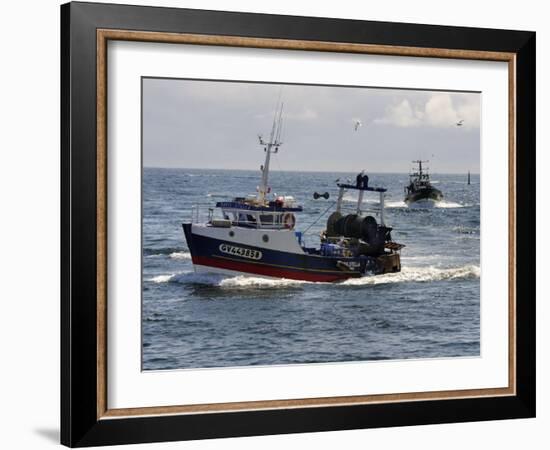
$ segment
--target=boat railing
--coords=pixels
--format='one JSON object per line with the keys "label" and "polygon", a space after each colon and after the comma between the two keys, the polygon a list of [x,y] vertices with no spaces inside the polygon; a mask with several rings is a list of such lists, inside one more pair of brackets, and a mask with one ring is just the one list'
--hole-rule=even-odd
{"label": "boat railing", "polygon": [[[194,223],[206,223],[211,222],[213,218],[222,218],[221,214],[215,214],[217,209],[213,207],[212,204],[194,204],[191,209],[187,218],[189,222]],[[218,215],[220,217],[214,217]]]}
{"label": "boat railing", "polygon": [[232,226],[277,230],[289,229],[285,223],[274,220],[272,223],[261,222],[261,218],[257,217],[257,212],[248,210],[239,211],[240,213],[238,219],[237,219],[231,215],[224,214],[224,211],[208,203],[206,204],[196,204],[192,206],[188,216],[186,218],[189,222],[194,224],[205,223],[211,223],[215,219],[226,221],[230,221]]}
{"label": "boat railing", "polygon": [[296,236],[299,243],[303,248],[318,248],[320,243],[321,237],[321,232],[308,232],[306,233],[300,233]]}

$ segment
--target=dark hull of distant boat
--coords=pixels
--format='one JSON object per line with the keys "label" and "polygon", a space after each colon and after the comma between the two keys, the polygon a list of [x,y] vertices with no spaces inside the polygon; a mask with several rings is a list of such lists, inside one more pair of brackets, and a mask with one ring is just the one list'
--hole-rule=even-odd
{"label": "dark hull of distant boat", "polygon": [[405,203],[409,204],[421,201],[431,201],[435,202],[443,200],[443,195],[441,191],[432,187],[428,187],[430,188],[421,189],[410,193],[406,195],[405,199]]}

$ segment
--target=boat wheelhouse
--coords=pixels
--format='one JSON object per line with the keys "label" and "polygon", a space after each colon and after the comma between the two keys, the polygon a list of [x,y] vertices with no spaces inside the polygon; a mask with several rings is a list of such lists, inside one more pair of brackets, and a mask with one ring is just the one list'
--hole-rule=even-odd
{"label": "boat wheelhouse", "polygon": [[252,200],[237,197],[233,201],[221,202],[216,202],[216,208],[220,208],[223,215],[223,219],[232,225],[250,228],[277,229],[294,228],[296,221],[294,213],[303,211],[302,207],[296,204],[293,197],[285,197],[281,196],[262,205]]}

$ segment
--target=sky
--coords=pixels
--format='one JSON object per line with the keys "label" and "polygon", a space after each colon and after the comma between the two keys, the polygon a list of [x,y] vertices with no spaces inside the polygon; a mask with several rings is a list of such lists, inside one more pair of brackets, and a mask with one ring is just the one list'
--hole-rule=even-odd
{"label": "sky", "polygon": [[[364,169],[368,172],[406,173],[412,168],[412,160],[421,159],[430,160],[431,173],[479,173],[480,159],[480,93],[473,93],[308,85],[285,85],[245,82],[143,78],[143,163],[145,167],[229,169],[258,169],[264,160],[263,147],[258,144],[258,135],[269,136],[278,98],[283,102],[283,143],[272,166],[272,170],[353,172]],[[355,121],[362,124],[355,130]],[[462,119],[463,126],[456,125]]]}

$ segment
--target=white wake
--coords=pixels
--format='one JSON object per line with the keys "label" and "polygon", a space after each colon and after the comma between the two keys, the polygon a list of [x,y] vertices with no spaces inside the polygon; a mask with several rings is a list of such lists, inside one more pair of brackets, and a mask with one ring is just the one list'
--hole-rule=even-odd
{"label": "white wake", "polygon": [[170,254],[169,253],[169,257],[172,259],[179,260],[187,260],[191,259],[191,254],[188,252],[174,252]]}
{"label": "white wake", "polygon": [[[199,284],[227,288],[239,288],[244,289],[249,288],[266,289],[296,287],[319,284],[333,284],[331,283],[319,283],[287,279],[266,278],[242,275],[232,277],[220,274],[215,274],[189,272],[161,275],[146,280],[151,282],[159,283]],[[352,278],[337,284],[339,286],[362,286],[394,283],[417,282],[434,282],[447,280],[470,279],[480,278],[480,267],[475,265],[468,265],[460,267],[452,268],[422,267],[404,267],[401,272],[382,275],[369,275],[359,278]]]}
{"label": "white wake", "polygon": [[447,280],[480,278],[480,270],[479,266],[473,265],[451,268],[437,268],[432,266],[428,267],[404,267],[401,272],[374,276],[367,276],[360,278],[349,279],[343,282],[342,285],[358,286],[365,285],[371,285],[392,283],[415,282],[433,282]]}

